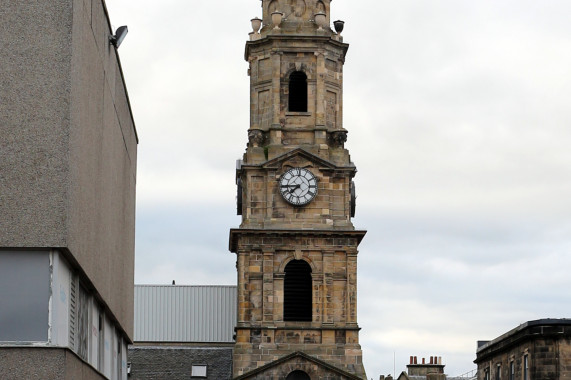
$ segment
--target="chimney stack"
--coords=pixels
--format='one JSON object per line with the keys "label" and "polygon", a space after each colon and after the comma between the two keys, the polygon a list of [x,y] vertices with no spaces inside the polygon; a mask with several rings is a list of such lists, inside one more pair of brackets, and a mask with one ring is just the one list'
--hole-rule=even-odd
{"label": "chimney stack", "polygon": [[422,357],[422,362],[423,363],[419,364],[417,356],[410,356],[409,360],[410,364],[407,365],[407,369],[408,375],[416,376],[420,376],[435,375],[434,380],[438,380],[442,377],[437,377],[444,374],[444,365],[442,365],[442,358],[435,355],[427,358]]}

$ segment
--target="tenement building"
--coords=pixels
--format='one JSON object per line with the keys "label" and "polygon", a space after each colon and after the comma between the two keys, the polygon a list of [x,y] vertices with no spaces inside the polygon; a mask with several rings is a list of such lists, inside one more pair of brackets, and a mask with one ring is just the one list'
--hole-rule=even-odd
{"label": "tenement building", "polygon": [[241,226],[230,231],[230,250],[237,255],[238,312],[233,363],[233,379],[366,379],[359,339],[359,326],[357,322],[357,264],[358,246],[366,232],[354,228],[352,221],[355,209],[355,188],[353,180],[357,170],[344,146],[348,132],[343,127],[343,67],[348,47],[340,36],[343,22],[335,21],[336,33],[330,29],[330,0],[262,0],[262,19],[252,20],[253,31],[246,45],[245,58],[249,62],[251,116],[246,153],[237,165],[236,180],[238,189],[237,210],[242,217]]}
{"label": "tenement building", "polygon": [[571,319],[542,319],[527,322],[491,341],[482,341],[478,342],[477,356],[475,362],[478,367],[478,380],[491,380],[495,379],[510,380],[557,380],[571,378]]}
{"label": "tenement building", "polygon": [[100,379],[126,379],[127,344],[131,342],[133,319],[133,287],[137,137],[121,67],[104,2],[100,0],[59,0],[55,1],[4,1],[0,10],[1,80],[0,107],[0,377],[5,380]]}
{"label": "tenement building", "polygon": [[[410,356],[410,361],[407,367],[407,371],[403,371],[397,378],[397,380],[472,380],[476,380],[476,377],[462,376],[464,377],[448,377],[444,372],[445,365],[442,362],[442,357],[432,356],[427,361],[424,357],[420,363],[416,356]],[[380,376],[380,380],[390,380],[393,378],[390,376]]]}

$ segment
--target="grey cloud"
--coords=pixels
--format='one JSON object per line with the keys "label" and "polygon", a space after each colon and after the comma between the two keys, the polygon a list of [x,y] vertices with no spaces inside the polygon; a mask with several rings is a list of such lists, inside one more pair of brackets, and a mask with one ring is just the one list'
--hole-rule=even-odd
{"label": "grey cloud", "polygon": [[[443,355],[450,376],[472,369],[477,339],[491,339],[531,318],[569,316],[569,282],[563,270],[569,267],[571,244],[571,127],[571,36],[571,3],[564,0],[535,1],[527,0],[445,0],[359,1],[337,0],[332,3],[332,18],[346,20],[344,39],[351,44],[344,71],[344,126],[350,131],[347,146],[359,170],[357,177],[358,204],[356,226],[369,229],[359,253],[359,317],[365,364],[369,378],[393,372],[393,354],[399,374],[410,356]],[[234,162],[244,151],[249,120],[247,63],[242,59],[250,18],[261,15],[259,0],[230,1],[223,3],[190,1],[106,0],[113,23],[128,24],[131,32],[119,50],[140,138],[139,150],[136,282],[225,283],[235,283],[235,258],[227,250],[228,229],[240,225],[234,213]]]}

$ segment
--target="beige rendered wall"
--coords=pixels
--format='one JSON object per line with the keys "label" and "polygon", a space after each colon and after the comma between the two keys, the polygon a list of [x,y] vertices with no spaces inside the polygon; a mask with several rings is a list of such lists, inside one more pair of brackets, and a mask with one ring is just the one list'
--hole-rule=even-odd
{"label": "beige rendered wall", "polygon": [[133,308],[135,197],[137,138],[116,50],[109,42],[110,26],[102,0],[59,0],[35,2],[4,2],[0,8],[0,42],[3,52],[0,58],[2,70],[2,89],[0,96],[0,248],[57,247],[67,253],[72,264],[82,271],[128,335],[132,336]]}

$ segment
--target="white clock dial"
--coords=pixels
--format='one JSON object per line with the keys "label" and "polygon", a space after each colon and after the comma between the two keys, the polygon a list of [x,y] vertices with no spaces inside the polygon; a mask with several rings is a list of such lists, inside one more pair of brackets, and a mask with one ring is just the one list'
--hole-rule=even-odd
{"label": "white clock dial", "polygon": [[301,168],[292,168],[282,175],[279,180],[279,189],[281,194],[285,201],[295,206],[302,206],[307,204],[313,200],[317,194],[317,178],[309,170]]}

